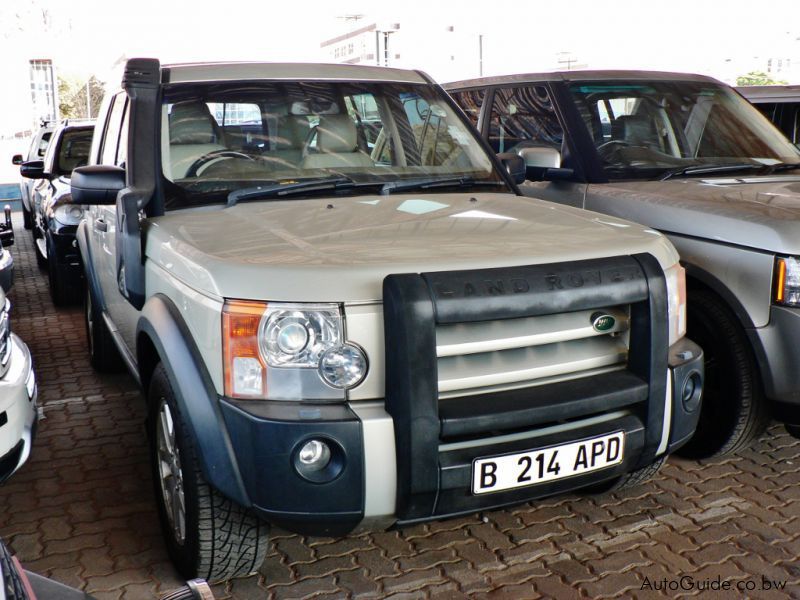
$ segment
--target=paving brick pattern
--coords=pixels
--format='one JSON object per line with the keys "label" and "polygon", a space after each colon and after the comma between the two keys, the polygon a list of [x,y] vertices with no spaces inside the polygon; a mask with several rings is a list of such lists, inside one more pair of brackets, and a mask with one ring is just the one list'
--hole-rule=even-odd
{"label": "paving brick pattern", "polygon": [[[312,539],[274,530],[271,550],[258,575],[215,586],[217,598],[480,598],[717,597],[779,598],[800,596],[800,444],[774,425],[753,449],[733,458],[700,463],[671,459],[653,481],[632,491],[592,496],[565,496],[507,510],[426,524],[397,531],[365,533],[340,539]],[[29,569],[83,589],[102,599],[143,599],[156,597],[180,583],[166,556],[160,536],[146,455],[143,403],[130,377],[98,375],[88,366],[81,308],[55,309],[49,299],[46,279],[36,266],[29,237],[17,214],[16,281],[11,297],[14,330],[28,342],[36,363],[44,418],[30,462],[0,489],[0,533]],[[718,580],[734,586],[732,592],[656,589],[685,575],[698,584]],[[767,580],[786,582],[784,591],[762,590]],[[737,592],[736,584],[755,588]]]}

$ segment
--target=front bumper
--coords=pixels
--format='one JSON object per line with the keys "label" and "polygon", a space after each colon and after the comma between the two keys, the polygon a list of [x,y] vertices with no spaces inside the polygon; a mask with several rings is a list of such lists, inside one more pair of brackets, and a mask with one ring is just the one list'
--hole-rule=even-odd
{"label": "front bumper", "polygon": [[766,397],[772,402],[773,417],[789,425],[800,425],[800,355],[800,346],[796,343],[800,335],[800,309],[786,307],[772,306],[768,326],[747,330],[748,337],[755,352]]}
{"label": "front bumper", "polygon": [[[382,527],[396,523],[402,525],[501,507],[568,492],[622,476],[681,446],[693,435],[700,413],[700,390],[703,379],[703,353],[697,345],[685,338],[670,348],[663,422],[659,423],[660,443],[655,455],[645,456],[646,420],[635,406],[638,396],[647,394],[647,385],[633,386],[623,377],[594,377],[570,383],[586,402],[598,402],[599,413],[591,418],[564,421],[548,427],[485,438],[438,442],[438,453],[426,460],[438,473],[432,512],[424,516],[404,520],[398,510],[398,463],[404,453],[396,451],[394,424],[382,401],[335,405],[221,400],[222,411],[242,480],[253,509],[264,518],[284,528],[308,535],[343,535],[365,521]],[[471,467],[476,458],[541,448],[616,432],[625,432],[625,458],[621,464],[586,474],[509,491],[483,495],[471,494]],[[322,438],[334,449],[336,469],[326,481],[314,482],[303,478],[294,466],[296,453],[305,441]],[[685,382],[692,379],[699,389],[683,398]],[[563,393],[570,393],[570,386],[563,386]],[[425,490],[416,490],[425,498]]]}
{"label": "front bumper", "polygon": [[49,225],[49,233],[52,240],[58,267],[73,276],[77,277],[81,277],[83,272],[81,258],[76,239],[77,226],[59,226],[52,220]]}
{"label": "front bumper", "polygon": [[29,456],[36,431],[37,415],[37,389],[30,352],[25,344],[12,332],[9,342],[12,346],[7,374],[0,380],[0,482],[4,481],[23,465]]}

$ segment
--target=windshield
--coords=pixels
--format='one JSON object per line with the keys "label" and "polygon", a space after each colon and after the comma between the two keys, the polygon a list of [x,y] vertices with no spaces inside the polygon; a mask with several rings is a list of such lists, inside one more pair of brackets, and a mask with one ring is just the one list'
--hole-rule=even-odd
{"label": "windshield", "polygon": [[54,170],[56,175],[70,175],[74,168],[86,165],[88,161],[93,132],[92,128],[66,130],[62,136],[56,161]]}
{"label": "windshield", "polygon": [[[173,85],[165,89],[162,119],[162,171],[167,182],[165,196],[167,209],[224,201],[231,192],[264,184],[295,184],[306,181],[344,179],[366,185],[411,180],[454,180],[478,185],[505,184],[471,130],[432,86],[381,82],[307,82],[283,81]],[[318,193],[319,189],[302,185],[302,195]]]}
{"label": "windshield", "polygon": [[786,163],[800,163],[800,152],[756,109],[731,89],[709,82],[673,81],[587,81],[570,85],[570,91],[593,140],[599,157],[609,178],[650,178],[673,174],[707,173],[712,166],[729,173],[739,168],[750,171]]}

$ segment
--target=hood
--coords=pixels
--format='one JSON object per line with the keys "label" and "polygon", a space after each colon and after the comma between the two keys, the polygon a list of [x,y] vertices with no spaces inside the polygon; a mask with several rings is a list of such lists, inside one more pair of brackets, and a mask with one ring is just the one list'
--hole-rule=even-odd
{"label": "hood", "polygon": [[613,199],[613,212],[663,231],[710,239],[776,253],[800,254],[800,175],[721,178],[691,178],[657,181],[614,182],[607,184],[592,184],[586,204],[592,204],[590,199],[593,193]]}
{"label": "hood", "polygon": [[382,281],[387,274],[516,266],[649,252],[666,267],[677,262],[677,253],[667,239],[652,230],[612,217],[510,194],[466,194],[462,193],[252,201],[227,208],[217,206],[175,211],[146,222],[146,256],[191,287],[220,297],[282,301],[373,301],[382,298]]}

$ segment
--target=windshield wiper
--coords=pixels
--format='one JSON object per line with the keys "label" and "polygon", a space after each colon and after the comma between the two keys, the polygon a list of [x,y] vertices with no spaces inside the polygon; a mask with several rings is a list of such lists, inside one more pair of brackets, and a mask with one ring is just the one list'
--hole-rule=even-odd
{"label": "windshield wiper", "polygon": [[337,189],[359,185],[350,178],[345,176],[329,177],[298,180],[286,180],[269,184],[234,190],[227,196],[227,207],[235,206],[240,201],[280,197],[302,192]]}
{"label": "windshield wiper", "polygon": [[455,186],[464,187],[482,185],[490,185],[495,186],[504,185],[504,181],[490,181],[476,180],[470,177],[452,177],[448,178],[435,178],[413,179],[388,182],[383,185],[380,190],[380,195],[387,195],[394,192],[399,192],[414,189],[428,189],[438,187],[444,187]]}
{"label": "windshield wiper", "polygon": [[726,164],[690,165],[667,171],[658,179],[664,181],[676,176],[702,174],[711,174],[733,172],[744,170],[758,170],[763,169],[766,165],[749,163],[738,163],[734,164]]}
{"label": "windshield wiper", "polygon": [[786,171],[797,169],[800,169],[800,163],[777,163],[769,166],[769,170],[765,173],[769,175],[777,172]]}

